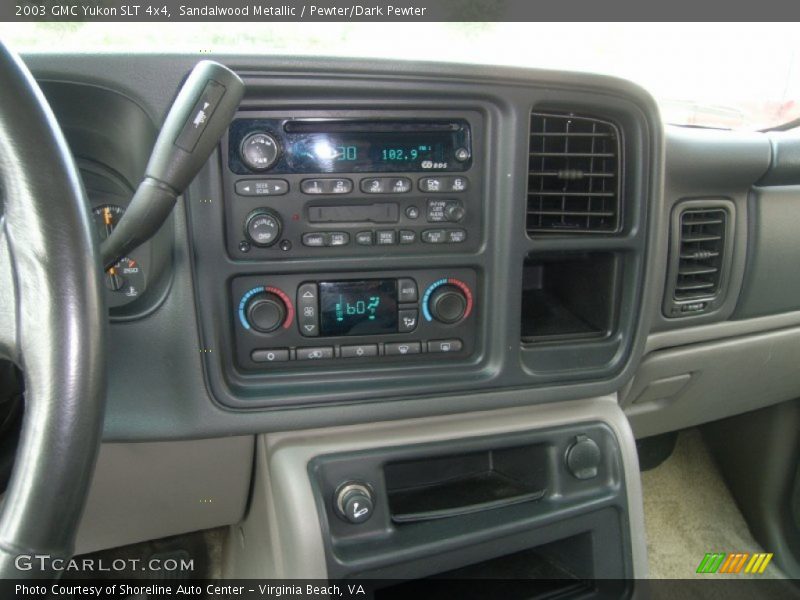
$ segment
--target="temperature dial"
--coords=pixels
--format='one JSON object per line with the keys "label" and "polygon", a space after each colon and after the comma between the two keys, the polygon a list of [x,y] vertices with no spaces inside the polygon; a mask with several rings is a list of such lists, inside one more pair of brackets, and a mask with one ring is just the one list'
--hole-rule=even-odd
{"label": "temperature dial", "polygon": [[437,321],[447,325],[459,323],[470,315],[473,305],[472,291],[464,282],[453,278],[445,278],[435,282],[428,287],[423,298],[423,313],[427,321]]}
{"label": "temperature dial", "polygon": [[294,317],[294,308],[290,298],[281,290],[273,286],[264,287],[260,286],[250,290],[244,294],[240,301],[238,309],[238,315],[243,328],[263,333],[271,333],[282,327],[287,329],[291,324]]}
{"label": "temperature dial", "polygon": [[265,292],[255,296],[248,301],[246,309],[246,317],[253,329],[263,333],[268,333],[278,329],[285,320],[287,311],[286,306],[281,298],[275,294],[269,292]]}
{"label": "temperature dial", "polygon": [[246,166],[252,170],[261,171],[271,168],[277,161],[280,154],[280,148],[278,142],[272,135],[262,132],[257,132],[249,135],[243,140],[240,149],[240,153],[241,159]]}
{"label": "temperature dial", "polygon": [[280,216],[276,213],[266,208],[259,208],[248,215],[245,224],[245,233],[250,242],[259,247],[267,247],[271,246],[277,242],[282,232],[282,222]]}

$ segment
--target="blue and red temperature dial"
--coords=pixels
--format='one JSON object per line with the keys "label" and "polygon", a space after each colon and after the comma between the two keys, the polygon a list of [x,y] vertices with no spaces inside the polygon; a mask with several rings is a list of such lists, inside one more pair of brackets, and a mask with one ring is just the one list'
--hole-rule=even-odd
{"label": "blue and red temperature dial", "polygon": [[259,286],[251,289],[242,296],[238,308],[238,317],[243,327],[247,330],[253,330],[263,333],[270,333],[282,327],[287,330],[294,320],[295,310],[291,299],[281,289],[271,286]]}
{"label": "blue and red temperature dial", "polygon": [[467,284],[457,278],[442,278],[432,283],[426,290],[423,296],[422,307],[424,317],[428,322],[435,321],[446,324],[456,324],[467,318],[473,310],[473,293]]}

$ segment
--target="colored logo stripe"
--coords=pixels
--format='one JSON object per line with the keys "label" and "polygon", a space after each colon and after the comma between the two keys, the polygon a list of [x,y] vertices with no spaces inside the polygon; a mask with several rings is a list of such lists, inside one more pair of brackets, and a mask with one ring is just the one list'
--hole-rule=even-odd
{"label": "colored logo stripe", "polygon": [[745,553],[706,553],[697,568],[696,572],[703,574],[740,574],[744,568],[744,573],[755,574],[760,574],[764,572],[767,566],[773,557],[773,553],[757,553],[753,554]]}
{"label": "colored logo stripe", "polygon": [[754,554],[751,559],[746,568],[745,573],[759,574],[763,573],[773,556],[773,553],[761,553],[759,554]]}
{"label": "colored logo stripe", "polygon": [[726,556],[726,553],[706,553],[703,559],[697,569],[696,573],[716,573]]}

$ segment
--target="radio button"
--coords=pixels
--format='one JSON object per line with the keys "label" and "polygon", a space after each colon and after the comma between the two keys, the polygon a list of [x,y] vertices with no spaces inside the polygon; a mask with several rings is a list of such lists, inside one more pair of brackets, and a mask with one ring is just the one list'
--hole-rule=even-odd
{"label": "radio button", "polygon": [[469,182],[467,178],[463,177],[453,177],[449,179],[449,187],[450,191],[455,192],[462,192],[467,190]]}
{"label": "radio button", "polygon": [[376,241],[377,245],[397,245],[397,234],[395,230],[378,230],[376,233]]}
{"label": "radio button", "polygon": [[306,179],[301,182],[301,189],[303,193],[308,194],[325,194],[323,183],[323,181],[319,179]]}
{"label": "radio button", "polygon": [[403,177],[396,178],[382,177],[377,178],[370,178],[362,179],[360,183],[360,188],[362,192],[369,194],[397,194],[406,193],[410,191],[412,187],[412,182],[409,178]]}
{"label": "radio button", "polygon": [[341,346],[340,351],[341,351],[340,356],[343,358],[351,358],[372,357],[378,355],[378,348],[377,344],[365,344],[361,345],[351,345]]}
{"label": "radio button", "polygon": [[325,185],[325,193],[334,194],[347,194],[352,192],[353,188],[353,182],[349,179],[328,179],[323,181]]}
{"label": "radio button", "polygon": [[412,230],[401,230],[399,233],[399,238],[400,244],[405,245],[414,243],[416,240],[416,233]]}
{"label": "radio button", "polygon": [[436,244],[445,243],[446,239],[446,231],[443,229],[432,229],[422,231],[421,238],[424,243]]}
{"label": "radio button", "polygon": [[280,179],[252,179],[248,180],[240,180],[235,183],[235,191],[237,195],[246,196],[272,196],[283,195],[287,193],[289,189],[289,185],[287,181]]}
{"label": "radio button", "polygon": [[328,245],[328,233],[305,233],[302,237],[302,243],[304,246],[315,247],[320,247]]}
{"label": "radio button", "polygon": [[297,348],[296,355],[297,360],[313,360],[330,359],[334,357],[334,352],[333,347],[308,347],[306,348]]}
{"label": "radio button", "polygon": [[362,231],[355,234],[355,240],[358,245],[369,246],[374,245],[374,233],[371,231]]}
{"label": "radio button", "polygon": [[280,348],[278,349],[272,349],[254,350],[251,354],[251,359],[255,362],[284,362],[289,361],[290,357],[289,350],[285,348]]}
{"label": "radio button", "polygon": [[428,352],[433,353],[439,353],[458,352],[462,350],[463,344],[460,339],[452,339],[450,340],[440,340],[428,341],[427,346]]}
{"label": "radio button", "polygon": [[464,218],[466,211],[460,201],[454,200],[446,200],[430,199],[427,203],[427,212],[426,217],[428,222],[434,223],[443,222],[459,222]]}
{"label": "radio button", "polygon": [[305,283],[299,286],[297,294],[298,317],[298,321],[300,332],[303,336],[310,337],[318,336],[319,332],[318,297],[317,285],[314,283]]}
{"label": "radio button", "polygon": [[448,191],[447,189],[447,178],[441,177],[426,177],[419,180],[419,189],[424,192],[437,193]]}
{"label": "radio button", "polygon": [[427,177],[419,179],[419,187],[421,191],[431,193],[459,192],[463,192],[467,190],[469,186],[469,180],[465,177],[461,176],[455,177],[443,177]]}
{"label": "radio button", "polygon": [[325,178],[327,179],[306,179],[301,182],[301,191],[306,194],[316,195],[323,194],[347,194],[351,192],[353,188],[353,182],[349,179]]}
{"label": "radio button", "polygon": [[420,216],[420,212],[418,207],[412,205],[406,208],[405,213],[408,219],[415,220]]}
{"label": "radio button", "polygon": [[395,194],[400,193],[406,193],[410,191],[412,186],[411,180],[407,178],[394,178],[389,181],[388,191]]}
{"label": "radio button", "polygon": [[418,342],[402,342],[384,343],[384,354],[387,356],[401,356],[421,353],[421,343],[417,341]]}
{"label": "radio button", "polygon": [[418,309],[407,309],[398,311],[398,319],[399,323],[398,328],[398,333],[407,333],[415,330],[418,323]]}
{"label": "radio button", "polygon": [[388,178],[369,178],[367,179],[362,179],[360,183],[360,188],[362,192],[370,194],[381,194],[386,193]]}
{"label": "radio button", "polygon": [[446,209],[449,203],[447,200],[427,200],[427,209],[426,218],[428,222],[446,222],[447,220]]}
{"label": "radio button", "polygon": [[462,229],[452,229],[447,231],[447,243],[462,243],[466,240],[467,234],[466,230]]}
{"label": "radio button", "polygon": [[456,160],[460,162],[464,162],[470,158],[470,153],[468,149],[462,147],[455,150],[455,156]]}
{"label": "radio button", "polygon": [[328,235],[328,246],[343,246],[349,244],[350,238],[349,233],[343,232],[329,232]]}
{"label": "radio button", "polygon": [[402,278],[398,280],[398,303],[410,303],[417,302],[418,298],[418,292],[415,280],[408,278]]}

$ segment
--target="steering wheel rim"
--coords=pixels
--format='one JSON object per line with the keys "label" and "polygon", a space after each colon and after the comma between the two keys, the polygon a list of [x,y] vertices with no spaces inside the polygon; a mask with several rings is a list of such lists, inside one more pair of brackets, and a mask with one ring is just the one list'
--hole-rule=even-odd
{"label": "steering wheel rim", "polygon": [[43,94],[22,61],[0,42],[0,197],[4,198],[4,214],[0,214],[0,358],[10,359],[22,369],[25,382],[25,412],[15,464],[0,512],[0,578],[47,577],[57,573],[18,569],[17,556],[47,554],[54,558],[72,557],[76,532],[84,507],[101,438],[105,393],[105,348],[106,314],[98,248],[91,226],[88,205],[79,174],[59,126]]}

